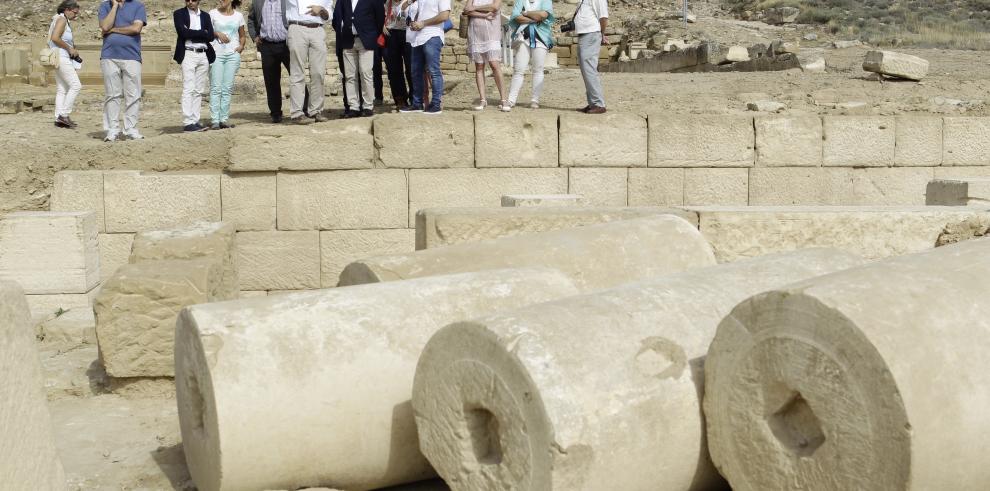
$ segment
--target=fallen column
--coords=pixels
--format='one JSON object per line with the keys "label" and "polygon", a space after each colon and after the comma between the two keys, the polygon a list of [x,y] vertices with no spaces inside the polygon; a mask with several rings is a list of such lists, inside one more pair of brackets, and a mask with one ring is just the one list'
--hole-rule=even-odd
{"label": "fallen column", "polygon": [[990,296],[990,239],[977,239],[919,254],[895,258],[765,292],[740,303],[719,326],[706,363],[704,405],[712,460],[735,490],[799,489],[810,490],[985,490],[990,480],[988,461],[990,421],[986,408],[990,402]]}
{"label": "fallen column", "polygon": [[176,387],[183,447],[191,474],[199,490],[282,489],[323,486],[352,490],[365,490],[424,479],[436,475],[420,452],[410,401],[415,365],[423,346],[436,330],[450,322],[577,294],[578,290],[566,275],[547,269],[491,271],[281,295],[190,307],[180,314],[176,329]]}
{"label": "fallen column", "polygon": [[648,217],[492,240],[425,250],[404,254],[380,256],[351,263],[341,272],[339,286],[399,280],[436,275],[514,267],[547,267],[557,269],[573,279],[578,288],[584,291],[604,289],[624,283],[678,272],[691,268],[715,264],[714,255],[710,246],[695,227],[682,218],[666,215]]}
{"label": "fallen column", "polygon": [[563,299],[444,327],[427,343],[417,367],[413,391],[413,406],[423,452],[453,491],[506,490],[633,490],[711,490],[725,485],[707,457],[700,401],[703,359],[720,320],[742,299],[768,288],[862,264],[863,260],[844,252],[827,249],[810,249],[696,270],[590,294]]}

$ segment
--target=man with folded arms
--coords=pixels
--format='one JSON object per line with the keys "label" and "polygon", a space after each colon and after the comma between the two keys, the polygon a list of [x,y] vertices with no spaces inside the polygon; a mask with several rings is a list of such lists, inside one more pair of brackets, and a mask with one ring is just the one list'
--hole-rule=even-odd
{"label": "man with folded arms", "polygon": [[[122,135],[130,139],[139,140],[144,138],[137,129],[142,88],[141,79],[142,60],[141,55],[141,32],[147,22],[145,5],[139,0],[106,0],[100,4],[98,13],[99,25],[103,39],[100,64],[105,86],[105,96],[103,116],[103,127],[106,132],[105,141],[110,143]],[[123,108],[123,134],[120,128],[121,111]]]}

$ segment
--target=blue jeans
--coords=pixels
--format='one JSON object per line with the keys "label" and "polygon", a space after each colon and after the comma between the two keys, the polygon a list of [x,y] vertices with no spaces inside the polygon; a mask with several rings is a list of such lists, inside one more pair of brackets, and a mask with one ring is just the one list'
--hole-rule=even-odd
{"label": "blue jeans", "polygon": [[428,73],[431,79],[432,95],[429,109],[440,109],[444,83],[440,67],[440,59],[443,42],[439,35],[428,40],[424,45],[413,47],[411,59],[412,85],[413,83],[412,106],[422,107],[424,90],[424,73]]}
{"label": "blue jeans", "polygon": [[218,54],[215,61],[210,68],[211,89],[210,94],[210,105],[213,124],[217,124],[228,121],[230,113],[231,96],[235,77],[240,65],[240,53]]}

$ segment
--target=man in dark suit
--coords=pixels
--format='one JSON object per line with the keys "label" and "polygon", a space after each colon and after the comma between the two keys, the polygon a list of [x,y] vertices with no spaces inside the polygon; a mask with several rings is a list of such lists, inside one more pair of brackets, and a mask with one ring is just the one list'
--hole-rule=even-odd
{"label": "man in dark suit", "polygon": [[[267,101],[273,123],[280,123],[282,119],[281,67],[284,66],[288,73],[290,56],[287,44],[287,28],[288,24],[285,14],[285,0],[254,0],[249,11],[247,25],[249,35],[255,42],[262,64],[262,72],[266,89]],[[306,89],[303,104],[305,114],[308,107],[309,94]]]}
{"label": "man in dark suit", "polygon": [[214,39],[215,35],[209,14],[199,9],[199,0],[185,0],[186,7],[174,11],[173,18],[177,39],[173,59],[182,66],[183,78],[183,90],[181,100],[184,132],[205,131],[206,127],[200,124],[202,95],[205,91],[208,69],[215,59],[215,53],[211,43]]}
{"label": "man in dark suit", "polygon": [[336,44],[342,52],[344,64],[343,70],[348,110],[344,117],[373,116],[373,104],[375,96],[373,81],[373,60],[378,36],[383,33],[384,19],[384,3],[380,0],[337,0],[332,18],[333,27],[336,33]]}

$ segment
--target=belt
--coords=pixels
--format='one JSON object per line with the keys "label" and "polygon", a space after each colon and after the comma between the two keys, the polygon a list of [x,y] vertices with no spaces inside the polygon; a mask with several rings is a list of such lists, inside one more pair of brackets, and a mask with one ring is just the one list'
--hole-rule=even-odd
{"label": "belt", "polygon": [[262,38],[262,42],[268,44],[285,44],[287,40],[283,40],[275,41]]}
{"label": "belt", "polygon": [[208,50],[206,48],[202,48],[186,47],[185,50],[190,51],[198,53],[204,53]]}
{"label": "belt", "polygon": [[298,25],[303,27],[312,28],[316,28],[323,27],[323,24],[318,23],[314,23],[295,21],[289,21],[288,23],[291,25]]}

